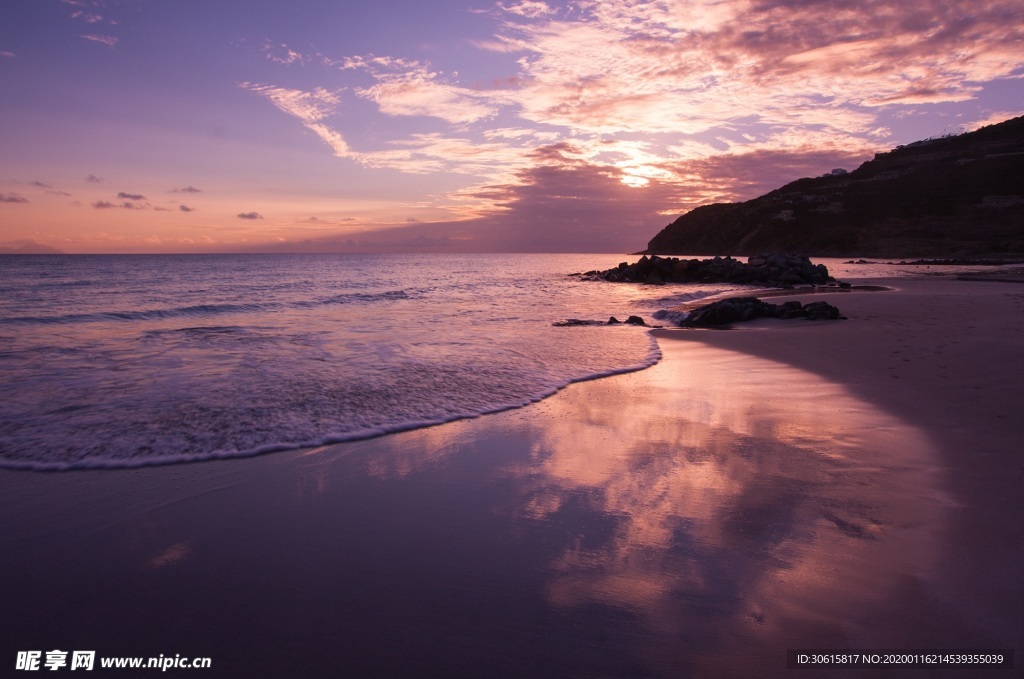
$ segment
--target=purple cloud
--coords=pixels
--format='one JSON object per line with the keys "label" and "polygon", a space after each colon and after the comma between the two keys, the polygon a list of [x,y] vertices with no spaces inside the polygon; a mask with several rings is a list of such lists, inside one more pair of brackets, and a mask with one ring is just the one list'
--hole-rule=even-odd
{"label": "purple cloud", "polygon": [[240,213],[236,216],[240,219],[253,220],[263,219],[263,217],[260,213],[253,211],[253,212],[244,213]]}
{"label": "purple cloud", "polygon": [[0,194],[0,203],[28,203],[29,201],[23,197],[17,194],[12,193],[10,194]]}

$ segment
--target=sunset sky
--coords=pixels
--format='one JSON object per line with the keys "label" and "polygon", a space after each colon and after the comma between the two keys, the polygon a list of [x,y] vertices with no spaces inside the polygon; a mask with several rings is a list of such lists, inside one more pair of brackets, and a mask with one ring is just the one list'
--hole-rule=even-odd
{"label": "sunset sky", "polygon": [[29,241],[71,252],[375,251],[635,251],[680,213],[703,203],[751,198],[796,178],[856,167],[879,151],[923,138],[969,130],[1024,113],[1024,3],[1018,0],[613,0],[564,2],[465,0],[290,0],[2,0],[0,15],[0,246],[17,247]]}

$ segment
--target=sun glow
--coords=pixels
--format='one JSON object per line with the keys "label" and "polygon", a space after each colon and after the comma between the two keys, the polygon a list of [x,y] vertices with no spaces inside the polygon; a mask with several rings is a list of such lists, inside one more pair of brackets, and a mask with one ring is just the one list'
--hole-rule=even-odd
{"label": "sun glow", "polygon": [[648,186],[652,180],[662,179],[663,180],[673,180],[673,174],[663,169],[651,165],[634,163],[626,165],[618,165],[622,172],[620,182],[628,186],[635,188],[640,188]]}
{"label": "sun glow", "polygon": [[650,184],[650,180],[642,176],[626,174],[620,179],[621,183],[627,186],[635,188],[641,188]]}

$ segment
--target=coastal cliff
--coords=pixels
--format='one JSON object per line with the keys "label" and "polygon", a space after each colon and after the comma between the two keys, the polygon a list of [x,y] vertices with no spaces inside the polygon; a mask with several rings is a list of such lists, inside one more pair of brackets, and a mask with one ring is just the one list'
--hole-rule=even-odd
{"label": "coastal cliff", "polygon": [[923,256],[1000,257],[1024,255],[1024,116],[963,134],[921,141],[881,153],[851,172],[836,170],[824,176],[797,180],[758,198],[739,203],[720,203],[695,208],[668,225],[649,242],[646,254],[752,255],[765,252],[798,252],[813,256]]}

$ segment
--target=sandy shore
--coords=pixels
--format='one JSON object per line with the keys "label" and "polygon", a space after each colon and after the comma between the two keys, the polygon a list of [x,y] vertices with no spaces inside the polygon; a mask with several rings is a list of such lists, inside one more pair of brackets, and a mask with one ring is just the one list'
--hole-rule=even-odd
{"label": "sandy shore", "polygon": [[[683,677],[833,675],[785,668],[786,648],[1012,648],[1023,637],[1022,540],[1024,286],[938,279],[887,281],[897,292],[835,293],[833,300],[850,320],[832,323],[761,321],[731,331],[657,330],[665,359],[649,370],[578,384],[529,408],[366,441],[248,459],[132,470],[56,473],[0,472],[0,569],[7,585],[0,592],[0,663],[14,663],[18,650],[95,650],[98,656],[211,657],[209,676]],[[919,676],[902,668],[870,676]],[[920,674],[924,676],[978,676],[974,671]]]}
{"label": "sandy shore", "polygon": [[943,486],[952,504],[940,531],[940,556],[924,573],[907,577],[892,604],[918,613],[913,628],[891,618],[886,608],[871,623],[895,644],[943,647],[991,646],[1014,647],[1024,637],[1024,586],[1019,575],[1024,556],[1024,503],[1024,421],[1019,415],[1024,393],[1024,287],[1003,281],[969,282],[938,278],[864,281],[892,286],[896,292],[834,294],[814,297],[837,305],[850,320],[831,324],[790,324],[769,319],[733,331],[667,332],[662,337],[705,343],[797,367],[847,387],[852,393],[927,434],[937,454]]}

